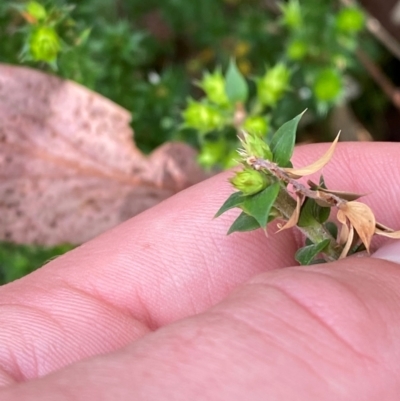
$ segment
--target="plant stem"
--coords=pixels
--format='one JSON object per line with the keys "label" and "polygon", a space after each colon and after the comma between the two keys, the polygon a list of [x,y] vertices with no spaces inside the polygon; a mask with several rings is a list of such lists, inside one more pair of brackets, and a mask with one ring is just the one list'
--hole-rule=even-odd
{"label": "plant stem", "polygon": [[[315,244],[322,242],[324,240],[329,239],[330,243],[324,251],[323,254],[326,261],[333,261],[338,260],[341,253],[341,247],[337,244],[335,240],[322,224],[316,222],[316,224],[308,227],[297,227],[301,232]],[[274,204],[274,206],[286,220],[289,220],[296,208],[296,202],[284,188],[281,188]]]}

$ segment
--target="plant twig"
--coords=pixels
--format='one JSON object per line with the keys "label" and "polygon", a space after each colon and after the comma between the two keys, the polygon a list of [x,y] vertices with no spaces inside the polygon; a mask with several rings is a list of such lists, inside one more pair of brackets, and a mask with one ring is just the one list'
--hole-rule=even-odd
{"label": "plant twig", "polygon": [[[324,256],[327,262],[331,261],[338,260],[342,251],[342,247],[338,245],[336,241],[328,231],[323,226],[323,225],[319,223],[315,225],[304,227],[297,227],[302,233],[314,243],[319,243],[327,239],[331,242],[324,251]],[[289,194],[286,190],[282,188],[279,193],[274,205],[274,206],[282,215],[288,221],[296,208],[296,201]]]}
{"label": "plant twig", "polygon": [[[366,24],[367,28],[371,34],[383,44],[394,56],[400,60],[400,45],[398,41],[386,30],[378,20],[370,15],[364,8],[364,13],[366,17]],[[341,3],[346,6],[354,6],[355,2],[352,0],[340,0],[340,4]]]}
{"label": "plant twig", "polygon": [[[246,160],[255,170],[265,169],[281,181],[291,184],[295,192],[309,198],[323,200],[336,208],[347,201],[331,193],[325,193],[308,188],[301,183],[291,178],[289,174],[275,163],[261,158],[250,158]],[[299,230],[314,243],[319,243],[327,239],[331,242],[324,252],[327,261],[337,260],[340,256],[342,249],[331,235],[321,223],[305,227],[298,227]],[[279,193],[274,206],[282,215],[286,220],[290,219],[296,208],[296,202],[289,194],[286,189],[282,188]]]}
{"label": "plant twig", "polygon": [[360,49],[358,49],[356,54],[358,58],[370,75],[379,86],[382,90],[392,102],[396,108],[400,109],[400,88],[396,87],[390,80],[383,72],[379,66],[375,63],[369,57],[365,52]]}

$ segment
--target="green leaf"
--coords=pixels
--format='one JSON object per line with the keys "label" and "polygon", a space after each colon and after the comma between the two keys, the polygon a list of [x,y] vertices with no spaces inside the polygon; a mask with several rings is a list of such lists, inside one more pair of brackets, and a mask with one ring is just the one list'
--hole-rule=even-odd
{"label": "green leaf", "polygon": [[301,118],[305,111],[289,121],[284,124],[276,131],[271,140],[270,148],[274,156],[274,160],[278,165],[282,167],[286,167],[290,161],[293,151],[295,143],[297,126]]}
{"label": "green leaf", "polygon": [[315,259],[311,261],[309,265],[322,264],[327,263],[327,261],[323,259]]}
{"label": "green leaf", "polygon": [[242,207],[245,212],[256,219],[260,227],[265,228],[268,222],[269,217],[271,209],[278,195],[280,188],[279,182],[275,182],[275,183],[269,186],[262,191],[254,195],[247,197],[243,203]]}
{"label": "green leaf", "polygon": [[301,210],[300,215],[298,222],[298,227],[307,227],[315,225],[319,223],[321,224],[325,222],[329,218],[330,212],[330,207],[323,207],[317,204],[314,199],[307,198],[303,205]]}
{"label": "green leaf", "polygon": [[317,244],[309,245],[299,249],[296,253],[295,255],[295,259],[302,265],[310,265],[314,258],[320,253],[329,245],[330,241],[329,239],[326,239]]}
{"label": "green leaf", "polygon": [[248,95],[248,86],[246,81],[244,77],[238,69],[235,62],[231,60],[226,74],[225,83],[225,91],[228,98],[230,102],[234,104],[238,103],[242,103],[246,102]]}
{"label": "green leaf", "polygon": [[256,219],[253,217],[248,215],[244,212],[242,212],[239,216],[234,222],[228,231],[227,235],[229,235],[234,232],[240,232],[251,231],[260,228],[260,226]]}
{"label": "green leaf", "polygon": [[333,222],[326,222],[324,225],[326,229],[332,236],[332,237],[336,239],[338,234],[338,229],[337,225]]}
{"label": "green leaf", "polygon": [[242,192],[238,191],[230,195],[229,197],[224,203],[215,215],[214,218],[218,217],[227,211],[233,208],[237,207],[243,203],[245,199]]}

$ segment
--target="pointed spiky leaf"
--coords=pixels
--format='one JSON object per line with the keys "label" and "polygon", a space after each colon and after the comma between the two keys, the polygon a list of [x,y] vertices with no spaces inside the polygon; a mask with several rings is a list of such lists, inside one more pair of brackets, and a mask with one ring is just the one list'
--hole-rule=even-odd
{"label": "pointed spiky leaf", "polygon": [[330,242],[329,239],[326,239],[317,244],[309,245],[299,249],[296,253],[295,255],[295,259],[302,265],[310,265],[314,258],[326,248]]}
{"label": "pointed spiky leaf", "polygon": [[254,217],[261,227],[265,228],[268,222],[269,217],[271,209],[276,199],[280,189],[280,184],[277,182],[269,186],[259,193],[252,196],[246,197],[246,198],[242,206],[246,213]]}
{"label": "pointed spiky leaf", "polygon": [[329,218],[330,212],[330,207],[322,207],[316,203],[314,199],[307,198],[302,207],[300,215],[298,222],[298,227],[306,227],[318,224],[319,223],[323,223]]}
{"label": "pointed spiky leaf", "polygon": [[224,203],[215,215],[214,218],[216,218],[226,212],[226,211],[239,206],[244,202],[245,198],[245,197],[242,192],[238,191],[230,195],[229,197]]}
{"label": "pointed spiky leaf", "polygon": [[279,166],[286,167],[290,161],[292,156],[295,143],[297,126],[304,112],[284,124],[276,131],[271,140],[270,148],[273,154],[274,160]]}
{"label": "pointed spiky leaf", "polygon": [[226,75],[225,91],[228,98],[230,102],[234,104],[237,103],[242,103],[246,102],[248,95],[248,87],[247,83],[245,79],[239,70],[234,60],[231,60]]}
{"label": "pointed spiky leaf", "polygon": [[234,222],[230,228],[227,233],[227,235],[229,235],[235,232],[240,232],[251,231],[260,228],[260,226],[256,219],[253,217],[248,215],[244,212],[242,212]]}

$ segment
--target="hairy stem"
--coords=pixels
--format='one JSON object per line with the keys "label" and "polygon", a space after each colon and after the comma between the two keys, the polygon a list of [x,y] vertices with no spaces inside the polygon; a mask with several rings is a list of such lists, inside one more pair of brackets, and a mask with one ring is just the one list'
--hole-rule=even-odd
{"label": "hairy stem", "polygon": [[[331,261],[338,260],[341,253],[341,247],[337,245],[336,240],[332,236],[325,228],[322,224],[316,222],[316,225],[305,227],[296,226],[301,232],[315,244],[319,243],[324,240],[329,239],[330,243],[323,253],[326,260]],[[296,202],[283,187],[282,187],[274,204],[274,206],[286,220],[289,220],[296,208]]]}

